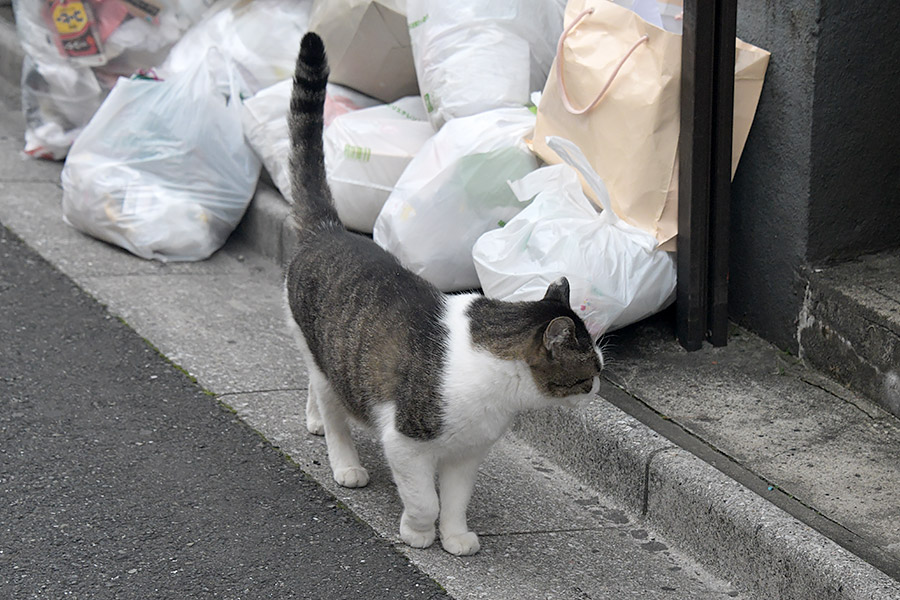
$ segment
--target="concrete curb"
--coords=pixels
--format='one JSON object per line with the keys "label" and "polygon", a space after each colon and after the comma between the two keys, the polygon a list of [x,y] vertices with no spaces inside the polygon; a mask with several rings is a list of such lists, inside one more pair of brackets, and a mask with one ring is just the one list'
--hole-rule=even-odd
{"label": "concrete curb", "polygon": [[760,594],[773,598],[799,598],[873,600],[900,597],[900,584],[814,530],[691,454],[681,449],[668,449],[654,456],[649,465],[647,519],[713,572],[728,572]]}
{"label": "concrete curb", "polygon": [[[806,525],[606,401],[599,398],[580,411],[555,411],[525,416],[516,425],[516,434],[588,484],[603,490],[634,514],[648,519],[653,526],[716,573],[757,594],[778,598],[852,599],[900,599],[900,584]],[[236,234],[265,256],[282,265],[294,242],[289,220],[289,206],[271,186],[262,182]],[[23,54],[12,25],[0,18],[0,75],[11,83],[19,83]]]}

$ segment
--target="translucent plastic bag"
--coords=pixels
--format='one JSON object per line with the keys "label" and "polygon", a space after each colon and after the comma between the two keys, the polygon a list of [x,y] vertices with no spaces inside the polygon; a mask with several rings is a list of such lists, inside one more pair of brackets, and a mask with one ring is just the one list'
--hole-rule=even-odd
{"label": "translucent plastic bag", "polygon": [[106,97],[108,90],[100,85],[91,68],[74,66],[64,62],[36,62],[27,54],[23,62],[21,88],[22,108],[26,123],[25,138],[25,153],[36,158],[55,160],[64,159],[74,141]]}
{"label": "translucent plastic bag", "polygon": [[450,121],[425,144],[403,173],[375,222],[373,236],[376,243],[398,257],[406,267],[446,292],[478,288],[478,280],[471,254],[473,244],[482,233],[501,226],[525,207],[510,191],[506,181],[518,179],[537,168],[537,161],[523,140],[533,131],[535,117],[527,108],[498,109]]}
{"label": "translucent plastic bag", "polygon": [[486,2],[479,0],[459,0],[455,2],[432,0],[408,0],[406,8],[414,60],[420,91],[434,126],[439,129],[448,119],[476,114],[493,108],[522,106],[527,104],[530,92],[543,89],[555,54],[557,41],[563,29],[564,0],[505,0]]}
{"label": "translucent plastic bag", "polygon": [[[62,160],[74,141],[100,105],[119,76],[128,76],[135,72],[157,66],[166,56],[170,48],[214,0],[155,0],[148,2],[85,0],[80,2],[13,0],[18,38],[26,54],[22,70],[21,88],[23,111],[26,117],[25,152],[34,157]],[[144,15],[138,6],[150,12]]]}
{"label": "translucent plastic bag", "polygon": [[64,219],[83,232],[125,248],[138,256],[165,261],[185,261],[205,259],[222,245],[243,216],[256,187],[261,164],[244,140],[240,123],[240,90],[232,70],[225,65],[226,81],[217,83],[205,63],[168,81],[121,79],[72,147],[62,173]]}
{"label": "translucent plastic bag", "polygon": [[338,214],[344,225],[356,231],[371,233],[377,217],[405,169],[422,147],[435,133],[427,118],[421,97],[409,96],[393,103],[347,113],[336,118],[324,133],[324,148],[326,172]]}
{"label": "translucent plastic bag", "polygon": [[[607,189],[576,145],[560,138],[550,136],[547,143],[567,164],[544,167],[511,184],[520,200],[535,200],[502,228],[483,234],[474,245],[473,256],[479,279],[486,296],[507,300],[536,300],[542,298],[548,285],[561,276],[566,276],[570,281],[572,307],[584,320],[589,331],[595,338],[656,313],[674,300],[676,281],[675,261],[670,254],[659,249],[653,236],[620,220],[612,210]],[[575,169],[585,178],[605,208],[599,214],[585,195]]]}

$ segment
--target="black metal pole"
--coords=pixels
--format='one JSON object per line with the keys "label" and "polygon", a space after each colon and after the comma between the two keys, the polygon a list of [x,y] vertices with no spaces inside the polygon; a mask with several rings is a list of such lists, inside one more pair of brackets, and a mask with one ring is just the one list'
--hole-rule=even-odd
{"label": "black metal pole", "polygon": [[682,51],[681,119],[679,152],[677,267],[676,316],[676,333],[681,345],[688,350],[698,350],[706,336],[707,323],[709,238],[713,100],[716,0],[684,0]]}
{"label": "black metal pole", "polygon": [[711,180],[709,264],[709,306],[708,318],[709,340],[713,345],[722,346],[727,345],[728,319],[729,223],[730,219],[734,89],[736,18],[736,0],[717,0],[715,29],[714,82],[711,169]]}

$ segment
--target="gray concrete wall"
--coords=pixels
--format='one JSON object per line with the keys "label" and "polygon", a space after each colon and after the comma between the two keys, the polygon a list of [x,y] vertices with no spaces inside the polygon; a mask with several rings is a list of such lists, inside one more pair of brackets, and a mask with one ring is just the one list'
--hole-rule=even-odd
{"label": "gray concrete wall", "polygon": [[822,0],[813,110],[809,231],[807,258],[813,263],[848,258],[900,245],[900,103],[900,37],[895,30],[900,18],[900,2]]}
{"label": "gray concrete wall", "polygon": [[802,274],[807,252],[808,208],[810,188],[813,110],[819,3],[806,0],[739,0],[737,30],[738,37],[772,52],[758,110],[733,183],[729,297],[731,318],[784,348],[796,348],[796,321],[803,299],[805,284]]}
{"label": "gray concrete wall", "polygon": [[730,274],[730,317],[786,349],[796,350],[797,321],[805,291],[808,266],[900,246],[900,118],[897,100],[900,93],[900,37],[893,30],[900,19],[900,3],[870,0],[848,3],[841,0],[742,0],[738,1],[738,36],[773,52],[760,104],[733,186]]}

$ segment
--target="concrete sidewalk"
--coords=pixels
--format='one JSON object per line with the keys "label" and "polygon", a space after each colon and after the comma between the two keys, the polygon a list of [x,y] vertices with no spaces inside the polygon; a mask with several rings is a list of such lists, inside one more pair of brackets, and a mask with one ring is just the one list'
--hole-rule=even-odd
{"label": "concrete sidewalk", "polygon": [[[686,354],[674,342],[668,315],[664,315],[613,335],[608,380],[597,399],[582,410],[535,414],[518,422],[515,435],[502,442],[483,476],[473,506],[494,507],[472,524],[487,535],[484,560],[452,560],[438,552],[405,550],[413,560],[457,597],[626,597],[628,577],[640,577],[663,597],[732,597],[743,593],[774,598],[900,598],[900,461],[900,430],[897,419],[748,333],[735,328],[727,347]],[[59,221],[58,165],[19,159],[21,125],[11,113],[5,123],[0,182],[24,195],[0,206],[0,220],[137,330],[322,482],[329,480],[320,441],[305,436],[297,401],[306,382],[281,324],[278,266],[291,244],[285,201],[270,187],[262,185],[228,250],[201,264],[163,265],[141,261],[77,234]],[[378,483],[356,495],[334,489],[359,515],[388,536],[395,529],[392,513],[376,508],[396,502],[373,446],[363,447]],[[625,565],[637,556],[651,563],[651,572],[699,573],[684,579],[664,581],[656,575],[608,571],[610,562]],[[595,561],[593,542],[619,527],[622,554]],[[1,75],[11,77],[9,31],[0,20]],[[492,490],[492,484],[512,480],[506,497]],[[521,508],[540,502],[540,515]],[[528,588],[543,577],[546,589]],[[615,594],[609,576],[623,587]]]}

